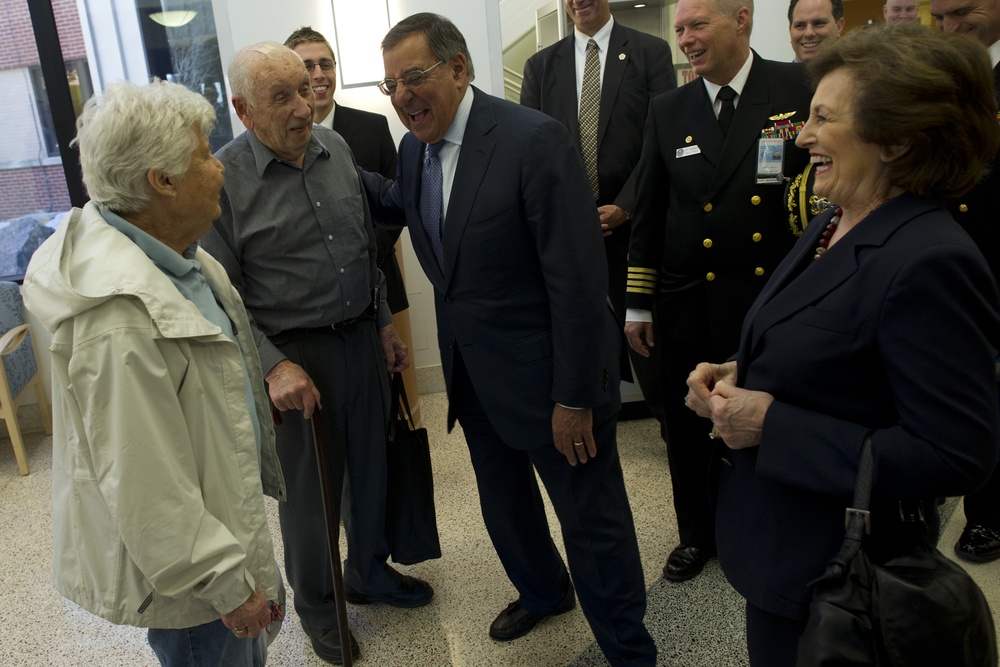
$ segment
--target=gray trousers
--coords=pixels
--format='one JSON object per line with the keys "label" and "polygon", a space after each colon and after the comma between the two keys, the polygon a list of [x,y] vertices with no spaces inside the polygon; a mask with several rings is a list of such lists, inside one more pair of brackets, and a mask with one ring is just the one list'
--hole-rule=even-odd
{"label": "gray trousers", "polygon": [[[388,379],[381,345],[373,322],[364,321],[337,332],[327,328],[291,330],[270,338],[288,359],[304,368],[320,392],[323,418],[335,492],[341,485],[340,474],[347,466],[343,481],[343,507],[339,507],[347,537],[347,556],[344,566],[344,585],[358,592],[373,594],[394,590],[397,584],[383,570],[389,553],[385,531],[386,493],[387,480],[385,434],[389,397]],[[311,424],[302,418],[301,411],[282,412],[282,425],[276,428],[277,448],[288,491],[288,500],[278,505],[288,583],[294,592],[295,609],[303,625],[315,628],[337,628],[333,598],[333,584]]]}

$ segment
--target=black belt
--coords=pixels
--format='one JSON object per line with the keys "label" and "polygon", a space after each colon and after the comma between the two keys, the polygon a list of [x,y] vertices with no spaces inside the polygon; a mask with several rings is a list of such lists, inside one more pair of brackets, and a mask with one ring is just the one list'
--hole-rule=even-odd
{"label": "black belt", "polygon": [[334,324],[317,327],[307,327],[288,329],[283,331],[275,336],[274,338],[304,334],[318,334],[343,330],[358,323],[366,321],[374,321],[375,315],[367,311],[356,317],[350,318]]}
{"label": "black belt", "polygon": [[335,324],[331,325],[333,331],[341,330],[360,322],[367,321],[372,321],[375,319],[375,315],[367,312],[367,311],[356,317],[347,319]]}

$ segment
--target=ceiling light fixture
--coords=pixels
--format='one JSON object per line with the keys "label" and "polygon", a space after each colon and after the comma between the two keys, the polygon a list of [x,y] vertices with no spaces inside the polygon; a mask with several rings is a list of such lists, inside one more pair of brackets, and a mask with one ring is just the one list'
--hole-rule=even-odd
{"label": "ceiling light fixture", "polygon": [[151,13],[149,16],[150,19],[159,24],[166,27],[181,27],[191,22],[197,14],[197,11],[187,10],[174,10]]}

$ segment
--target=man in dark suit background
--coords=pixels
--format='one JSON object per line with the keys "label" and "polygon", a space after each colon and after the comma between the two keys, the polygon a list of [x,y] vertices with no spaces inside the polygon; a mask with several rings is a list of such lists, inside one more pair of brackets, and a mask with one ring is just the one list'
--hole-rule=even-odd
{"label": "man in dark suit background", "polygon": [[674,17],[678,43],[700,79],[655,98],[651,104],[637,180],[635,217],[631,239],[626,334],[633,348],[645,355],[653,345],[660,348],[668,453],[681,544],[670,553],[663,573],[672,582],[696,577],[716,548],[710,482],[713,449],[704,421],[685,408],[686,378],[701,358],[725,359],[736,352],[743,317],[770,274],[794,243],[783,202],[785,174],[799,174],[807,163],[807,154],[793,146],[794,132],[808,117],[811,96],[801,64],[769,62],[751,51],[752,0],[679,0]]}
{"label": "man in dark suit background", "polygon": [[[284,45],[298,53],[305,63],[310,75],[310,82],[316,102],[313,121],[341,134],[351,149],[357,164],[365,170],[379,173],[388,178],[395,177],[397,158],[396,150],[386,119],[383,115],[336,104],[334,98],[336,87],[336,62],[331,45],[322,34],[307,25],[290,34]],[[386,280],[386,302],[393,315],[408,307],[405,285],[395,254],[394,246],[402,229],[375,221],[378,267],[382,270]]]}
{"label": "man in dark suit background", "polygon": [[[967,523],[954,549],[956,554],[964,560],[974,562],[989,562],[1000,559],[1000,466],[996,467],[993,474],[984,487],[964,497],[964,507]],[[996,194],[1000,188],[1000,171],[995,157],[991,171],[980,183],[964,196],[948,203],[949,211],[970,235],[988,261],[995,279],[1000,280],[1000,226],[997,222]],[[988,49],[994,69],[995,98],[1000,109],[1000,0],[989,0],[974,3],[968,0],[931,0],[930,11],[938,26],[942,30],[969,34]]]}
{"label": "man in dark suit background", "polygon": [[[565,0],[566,9],[575,26],[574,33],[535,54],[526,62],[520,100],[521,104],[541,111],[561,122],[577,140],[590,176],[597,181],[593,193],[605,235],[605,248],[609,272],[609,296],[617,317],[624,323],[629,238],[635,202],[635,173],[642,146],[642,134],[651,97],[676,87],[672,57],[669,45],[661,39],[623,26],[614,21],[607,0]],[[587,48],[590,40],[595,41],[599,66],[594,71],[599,93],[599,112],[594,115],[596,134],[591,137],[595,150],[588,155],[585,149],[587,124],[580,98],[585,97]],[[629,350],[637,380],[649,409],[662,425],[663,417],[656,361]]]}
{"label": "man in dark suit background", "polygon": [[[394,184],[367,173],[363,177],[375,212],[404,214],[418,258],[434,287],[439,341],[449,400],[449,426],[461,421],[477,477],[482,513],[495,548],[520,597],[497,616],[489,635],[502,642],[524,635],[544,618],[569,611],[574,605],[574,587],[597,641],[611,665],[655,665],[657,649],[643,624],[645,588],[634,527],[616,447],[616,417],[619,406],[620,331],[606,303],[607,277],[598,214],[589,196],[586,174],[579,153],[564,127],[544,114],[492,97],[469,85],[475,74],[464,38],[449,20],[433,14],[416,14],[394,26],[381,43],[387,79],[379,84],[410,131],[401,142],[399,178]],[[553,542],[535,476],[537,469],[560,520],[573,582]]]}

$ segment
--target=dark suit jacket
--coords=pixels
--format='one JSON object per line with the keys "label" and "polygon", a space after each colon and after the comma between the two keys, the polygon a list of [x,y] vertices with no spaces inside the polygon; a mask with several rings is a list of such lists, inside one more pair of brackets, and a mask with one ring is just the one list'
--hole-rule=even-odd
{"label": "dark suit jacket", "polygon": [[[647,123],[637,182],[637,197],[630,249],[630,277],[627,306],[651,310],[655,300],[659,307],[656,333],[680,340],[709,339],[720,355],[734,354],[743,316],[775,268],[796,240],[787,227],[783,184],[757,185],[756,179],[758,143],[763,129],[776,125],[770,117],[794,112],[789,121],[805,122],[811,97],[802,65],[764,60],[756,53],[728,135],[722,133],[703,82],[698,80],[653,99]],[[784,175],[800,174],[808,160],[807,153],[795,147],[793,141],[784,141]],[[678,155],[679,149],[698,151],[684,157]],[[655,293],[648,282],[655,274]]]}
{"label": "dark suit jacket", "polygon": [[552,445],[551,417],[554,404],[595,408],[595,424],[618,410],[618,357],[620,333],[606,304],[607,278],[600,226],[579,153],[564,127],[544,114],[495,98],[470,86],[475,95],[443,226],[444,270],[440,268],[430,246],[419,213],[420,181],[425,145],[410,133],[401,141],[399,177],[395,184],[380,182],[370,174],[362,174],[373,206],[384,215],[386,208],[403,207],[415,252],[435,290],[439,342],[446,381],[450,392],[455,350],[459,351],[478,396],[495,429],[508,445],[523,449]]}
{"label": "dark suit jacket", "polygon": [[[669,45],[661,39],[614,23],[612,27],[602,83],[598,135],[598,170],[600,186],[598,205],[615,204],[633,213],[635,204],[635,172],[642,146],[642,135],[650,100],[656,95],[676,88],[676,79]],[[578,92],[576,81],[575,38],[573,34],[531,56],[525,64],[520,104],[542,111],[561,122],[578,144],[579,136]]]}
{"label": "dark suit jacket", "polygon": [[388,178],[393,178],[396,172],[397,160],[396,148],[389,130],[387,119],[383,115],[336,104],[334,112],[333,127],[345,140],[351,148],[357,164],[367,171],[377,172]]}
{"label": "dark suit jacket", "polygon": [[844,537],[844,511],[852,497],[864,435],[873,431],[874,501],[869,549],[887,554],[896,543],[891,537],[899,532],[897,500],[961,495],[980,486],[991,472],[997,449],[997,405],[993,363],[1000,338],[997,291],[981,253],[940,205],[904,194],[881,206],[813,263],[818,238],[834,213],[822,213],[779,267],[747,315],[737,359],[740,386],[771,393],[776,399],[767,411],[760,447],[723,453],[728,464],[719,466],[717,534],[720,563],[733,586],[754,605],[787,617],[804,618],[808,601],[807,583],[820,575]]}
{"label": "dark suit jacket", "polygon": [[[397,164],[396,151],[386,118],[382,115],[337,104],[334,109],[333,129],[344,138],[354,155],[355,161],[362,169],[379,173],[389,179],[395,176]],[[396,313],[408,307],[405,285],[394,251],[394,245],[401,232],[401,226],[387,224],[379,220],[374,220],[377,246],[377,263],[386,278],[386,300],[391,312]]]}
{"label": "dark suit jacket", "polygon": [[[995,278],[1000,282],[1000,226],[997,219],[996,195],[1000,190],[1000,163],[995,156],[989,172],[979,184],[966,194],[949,202],[948,207],[956,219],[973,238],[989,262]],[[999,109],[1000,107],[1000,64],[994,70],[994,94]]]}

